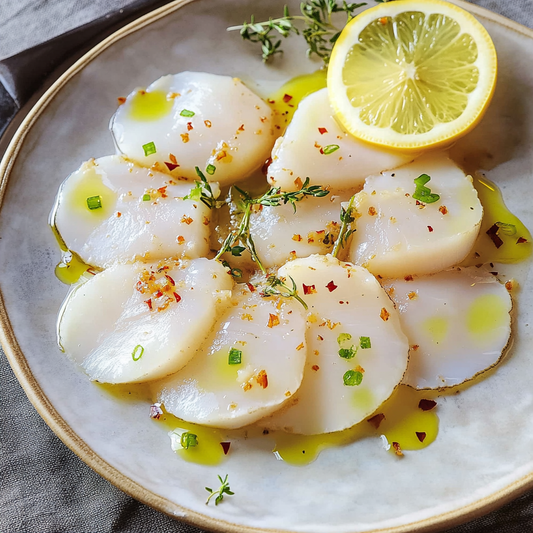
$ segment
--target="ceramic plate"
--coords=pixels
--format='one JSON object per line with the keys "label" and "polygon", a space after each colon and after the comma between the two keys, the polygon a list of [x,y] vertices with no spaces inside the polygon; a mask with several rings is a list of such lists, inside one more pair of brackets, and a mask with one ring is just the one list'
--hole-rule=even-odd
{"label": "ceramic plate", "polygon": [[[95,470],[134,497],[166,513],[202,527],[226,531],[276,530],[313,532],[412,531],[447,526],[491,510],[533,485],[533,402],[530,322],[533,318],[532,283],[528,264],[499,269],[504,278],[515,276],[520,281],[513,349],[493,374],[460,394],[439,399],[440,432],[435,443],[400,460],[383,450],[380,438],[366,438],[345,446],[326,450],[310,466],[296,467],[275,459],[267,444],[254,440],[237,442],[223,465],[211,467],[184,462],[171,451],[166,430],[149,418],[144,401],[120,401],[93,384],[65,358],[56,346],[56,315],[68,289],[53,276],[60,252],[46,221],[59,184],[86,159],[111,154],[114,148],[107,124],[116,107],[116,98],[167,73],[195,70],[235,76],[275,87],[296,74],[315,71],[320,65],[304,58],[304,45],[294,38],[286,44],[289,49],[272,67],[263,65],[255,48],[225,29],[255,14],[260,18],[281,12],[284,1],[202,0],[189,3],[180,0],[144,17],[100,44],[64,75],[35,106],[16,135],[3,162],[0,256],[2,341],[15,372],[36,408],[62,440]],[[532,195],[533,143],[533,32],[468,4],[460,4],[475,13],[492,35],[499,55],[500,74],[494,101],[481,126],[455,149],[486,170],[489,178],[498,183],[511,210],[533,229]],[[235,495],[218,506],[205,506],[205,486],[215,484],[217,475],[228,473]]]}

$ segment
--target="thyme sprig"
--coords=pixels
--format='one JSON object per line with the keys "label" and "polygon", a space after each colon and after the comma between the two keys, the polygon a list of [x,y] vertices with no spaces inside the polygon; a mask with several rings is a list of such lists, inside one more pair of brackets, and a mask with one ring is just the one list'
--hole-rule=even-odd
{"label": "thyme sprig", "polygon": [[227,473],[223,480],[221,476],[217,476],[221,483],[221,486],[216,491],[208,487],[204,489],[210,493],[206,501],[207,506],[212,497],[216,495],[215,501],[215,505],[218,505],[223,499],[225,494],[230,495],[234,495],[234,492],[231,491],[228,480],[228,476]]}
{"label": "thyme sprig", "polygon": [[295,298],[307,311],[308,307],[306,303],[298,294],[296,283],[293,278],[289,276],[293,287],[289,287],[285,282],[285,280],[279,278],[274,275],[269,275],[266,282],[266,285],[261,293],[261,295],[265,297],[276,296],[287,298]]}
{"label": "thyme sprig", "polygon": [[209,208],[211,209],[222,206],[225,202],[221,201],[217,201],[217,199],[214,195],[213,191],[209,182],[201,170],[196,165],[195,170],[200,179],[195,181],[195,186],[184,199],[188,199],[196,201],[200,201],[205,204]]}
{"label": "thyme sprig", "polygon": [[333,257],[337,257],[338,254],[341,248],[344,248],[349,238],[356,230],[352,228],[352,224],[355,220],[356,209],[353,205],[355,198],[355,194],[349,200],[347,208],[341,207],[340,219],[341,223],[340,231],[332,253]]}
{"label": "thyme sprig", "polygon": [[285,38],[292,33],[303,36],[308,46],[307,56],[316,55],[322,59],[325,65],[328,64],[332,49],[342,30],[333,23],[332,15],[336,13],[345,13],[347,24],[354,16],[354,11],[367,3],[348,3],[344,0],[340,3],[336,0],[305,0],[300,3],[300,15],[291,16],[288,7],[284,7],[283,16],[263,22],[256,22],[253,14],[249,22],[245,22],[241,25],[227,28],[228,31],[239,30],[243,40],[260,43],[262,51],[262,56],[264,63],[275,55],[283,52],[280,47],[281,40],[278,36]]}
{"label": "thyme sprig", "polygon": [[230,232],[224,241],[221,248],[215,257],[217,261],[224,253],[229,252],[234,256],[238,257],[247,249],[250,253],[252,259],[258,266],[265,275],[267,271],[262,264],[256,252],[255,245],[250,230],[250,218],[252,211],[252,207],[255,205],[274,207],[290,203],[293,207],[295,213],[296,211],[296,203],[309,196],[321,198],[329,194],[329,190],[317,185],[309,186],[309,179],[307,178],[299,190],[290,192],[282,192],[280,188],[272,188],[261,196],[257,198],[250,197],[250,194],[236,186],[233,187],[240,195],[239,205],[242,207],[242,217],[238,227]]}

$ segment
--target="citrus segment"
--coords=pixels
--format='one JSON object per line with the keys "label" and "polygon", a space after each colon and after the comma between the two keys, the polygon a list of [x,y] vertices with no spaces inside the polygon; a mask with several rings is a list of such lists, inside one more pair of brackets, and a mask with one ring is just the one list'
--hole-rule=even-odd
{"label": "citrus segment", "polygon": [[355,136],[372,143],[402,149],[419,149],[449,142],[466,133],[478,122],[489,103],[495,86],[497,63],[494,47],[486,30],[467,12],[451,4],[437,0],[400,0],[392,4],[387,3],[365,11],[351,21],[341,35],[333,51],[328,74],[328,85],[332,105],[341,124]]}

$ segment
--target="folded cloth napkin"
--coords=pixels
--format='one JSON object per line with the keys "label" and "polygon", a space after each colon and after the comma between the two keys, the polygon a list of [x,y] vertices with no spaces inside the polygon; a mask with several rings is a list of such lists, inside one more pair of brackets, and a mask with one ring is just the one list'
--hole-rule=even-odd
{"label": "folded cloth napkin", "polygon": [[[198,533],[202,530],[177,521],[134,500],[95,473],[65,446],[48,427],[33,408],[13,374],[3,352],[0,349],[0,509],[0,531],[4,533],[98,533],[117,532]],[[121,8],[133,2],[132,0],[0,0],[0,58],[6,57],[98,17],[111,9]],[[448,533],[522,533],[533,530],[533,490],[489,515],[446,531]],[[472,0],[472,2],[533,28],[533,0]]]}

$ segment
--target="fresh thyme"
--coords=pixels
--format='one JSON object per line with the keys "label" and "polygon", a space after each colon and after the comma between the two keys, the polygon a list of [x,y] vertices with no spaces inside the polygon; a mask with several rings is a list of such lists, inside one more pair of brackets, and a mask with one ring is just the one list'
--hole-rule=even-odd
{"label": "fresh thyme", "polygon": [[344,247],[352,233],[356,231],[351,225],[355,220],[355,213],[356,209],[353,205],[355,199],[355,195],[350,198],[347,208],[341,207],[340,219],[341,223],[340,231],[332,253],[333,257],[337,257],[340,249]]}
{"label": "fresh thyme", "polygon": [[224,202],[218,202],[207,179],[199,167],[195,167],[196,172],[200,179],[195,181],[195,186],[184,199],[194,200],[195,201],[200,201],[205,204],[208,208],[212,209],[224,204]]}
{"label": "fresh thyme", "polygon": [[254,16],[251,16],[250,22],[245,22],[239,26],[228,27],[228,31],[240,31],[242,39],[261,44],[263,62],[265,62],[275,55],[281,53],[281,37],[286,38],[292,33],[303,36],[308,46],[307,56],[316,55],[322,59],[324,64],[328,64],[332,49],[342,30],[333,23],[332,16],[336,13],[344,13],[346,17],[345,25],[354,17],[354,11],[367,3],[348,3],[344,0],[340,3],[336,0],[305,0],[300,3],[300,15],[291,16],[288,7],[284,7],[283,16],[275,19],[271,18],[264,22],[256,22]]}
{"label": "fresh thyme", "polygon": [[274,274],[267,277],[266,285],[261,294],[263,297],[278,296],[288,298],[295,298],[307,311],[308,307],[306,303],[298,294],[296,284],[292,277],[289,277],[292,284],[292,288],[285,284],[284,280],[277,278]]}
{"label": "fresh thyme", "polygon": [[230,495],[234,495],[234,492],[231,491],[228,480],[228,476],[227,473],[223,480],[221,476],[217,476],[221,483],[220,488],[215,491],[209,487],[205,487],[205,490],[209,492],[210,494],[206,501],[206,505],[208,504],[212,497],[216,495],[215,501],[215,505],[218,505],[223,499],[225,494]]}
{"label": "fresh thyme", "polygon": [[299,190],[291,192],[282,192],[280,188],[272,188],[261,196],[257,198],[253,198],[245,191],[236,186],[233,187],[241,195],[240,202],[242,209],[242,217],[238,227],[230,232],[223,243],[221,248],[214,259],[218,260],[224,253],[228,252],[237,257],[242,255],[245,250],[249,251],[253,261],[257,264],[263,273],[266,274],[266,270],[262,264],[256,252],[255,245],[250,230],[250,218],[252,211],[252,207],[255,205],[274,207],[290,203],[296,213],[296,202],[300,201],[307,196],[318,197],[323,197],[329,194],[329,190],[317,185],[309,186],[309,179],[307,179]]}

